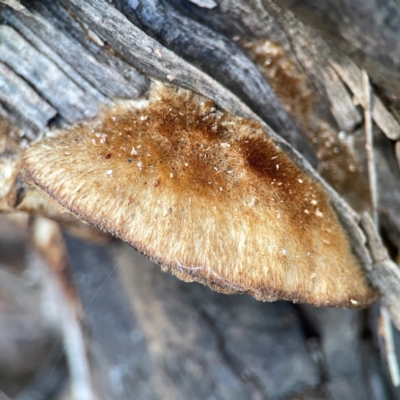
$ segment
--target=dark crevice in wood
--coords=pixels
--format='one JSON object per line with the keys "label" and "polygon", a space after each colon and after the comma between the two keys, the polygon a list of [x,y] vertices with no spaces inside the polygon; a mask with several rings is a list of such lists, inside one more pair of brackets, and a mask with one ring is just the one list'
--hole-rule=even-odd
{"label": "dark crevice in wood", "polygon": [[20,204],[26,192],[26,186],[23,181],[21,176],[20,174],[17,178],[16,187],[16,192],[15,203],[16,205]]}
{"label": "dark crevice in wood", "polygon": [[355,133],[364,128],[364,121],[360,121],[357,125],[355,125],[351,132],[351,133]]}
{"label": "dark crevice in wood", "polygon": [[251,374],[247,374],[245,375],[241,372],[244,370],[240,366],[240,361],[235,358],[226,350],[225,343],[224,333],[220,331],[212,316],[203,309],[199,307],[199,315],[204,321],[208,326],[210,330],[215,336],[218,347],[219,352],[224,360],[226,365],[230,368],[239,381],[249,384],[254,387],[252,389],[257,391],[259,396],[263,396],[261,397],[266,399],[267,395],[263,390],[263,387],[258,377]]}
{"label": "dark crevice in wood", "polygon": [[57,129],[61,128],[64,124],[65,123],[61,115],[60,114],[56,114],[55,116],[48,121],[48,128],[51,129]]}
{"label": "dark crevice in wood", "polygon": [[25,135],[31,139],[35,138],[37,131],[37,129],[22,119],[20,115],[11,109],[9,107],[7,104],[0,101],[0,117],[6,120],[13,125],[18,128],[21,136]]}
{"label": "dark crevice in wood", "polygon": [[361,316],[361,320],[360,324],[361,324],[360,334],[360,338],[361,340],[370,341],[373,339],[373,332],[372,332],[369,320],[370,320],[370,309],[365,309],[360,312]]}
{"label": "dark crevice in wood", "polygon": [[320,330],[316,322],[306,311],[300,304],[293,303],[292,305],[298,318],[299,324],[302,330],[302,332],[306,341],[308,350],[313,360],[317,365],[317,369],[319,374],[320,384],[320,390],[328,382],[328,378],[327,367],[323,354],[322,345],[322,338]]}
{"label": "dark crevice in wood", "polygon": [[393,221],[388,221],[388,215],[382,211],[379,215],[381,227],[380,231],[380,235],[385,246],[388,252],[391,259],[396,260],[399,254],[398,243],[396,240],[399,234],[398,227],[393,227]]}
{"label": "dark crevice in wood", "polygon": [[310,319],[304,311],[302,307],[295,303],[292,304],[292,305],[299,319],[304,337],[306,338],[304,339],[315,339],[319,341],[320,339],[320,333],[316,324],[313,323],[312,319]]}

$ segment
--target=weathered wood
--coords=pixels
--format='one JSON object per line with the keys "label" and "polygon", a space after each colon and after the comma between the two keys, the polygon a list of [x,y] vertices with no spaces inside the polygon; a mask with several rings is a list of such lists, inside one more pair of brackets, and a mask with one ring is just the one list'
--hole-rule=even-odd
{"label": "weathered wood", "polygon": [[67,377],[67,373],[61,355],[62,349],[58,337],[48,320],[44,318],[42,313],[43,295],[41,280],[33,266],[27,264],[29,251],[27,246],[28,236],[26,226],[27,218],[16,218],[13,222],[3,215],[0,218],[0,365],[0,399],[25,399],[29,397],[18,397],[23,392],[28,392],[35,400],[49,395],[57,392]]}
{"label": "weathered wood", "polygon": [[57,111],[52,107],[42,98],[22,79],[6,66],[0,62],[0,100],[3,104],[4,108],[16,114],[18,120],[21,120],[23,125],[26,124],[33,132],[37,132],[45,130],[50,120],[56,115]]}
{"label": "weathered wood", "polygon": [[[343,56],[334,46],[331,46],[320,38],[317,38],[314,42],[318,50],[322,55],[332,66],[356,97],[357,101],[362,105],[364,102],[362,94],[361,73],[360,69],[348,58]],[[385,107],[379,97],[373,94],[372,97],[372,117],[376,123],[389,139],[394,140],[398,140],[400,137],[400,127],[399,123],[389,111]]]}
{"label": "weathered wood", "polygon": [[[14,17],[20,20],[32,30],[49,46],[55,50],[67,63],[74,65],[74,67],[89,82],[102,93],[110,98],[117,97],[128,98],[137,97],[143,89],[144,80],[140,80],[139,85],[132,84],[119,74],[109,67],[100,62],[81,45],[68,35],[58,29],[37,13],[34,17],[29,17],[9,11],[14,16],[6,20],[11,23]],[[8,12],[2,14],[7,18]]]}
{"label": "weathered wood", "polygon": [[88,306],[85,317],[92,330],[93,338],[104,351],[110,370],[115,370],[113,393],[121,399],[136,397],[150,399],[203,399],[212,396],[217,399],[276,398],[301,393],[306,390],[319,391],[318,371],[305,346],[296,312],[289,303],[260,303],[246,296],[225,296],[217,294],[200,285],[189,285],[161,272],[158,267],[125,245],[114,248],[115,256],[112,262],[104,249],[81,243],[75,239],[67,238],[73,271],[77,285],[83,299],[83,307]]}
{"label": "weathered wood", "polygon": [[300,146],[301,138],[294,125],[277,100],[267,83],[253,63],[245,56],[235,43],[205,26],[176,12],[166,1],[141,1],[133,8],[129,2],[119,1],[127,16],[133,21],[138,23],[146,33],[153,37],[166,47],[200,69],[232,91],[273,129],[278,132],[290,143],[303,152],[307,151],[306,142]]}
{"label": "weathered wood", "polygon": [[[362,313],[343,309],[317,309],[302,306],[298,311],[287,303],[258,303],[246,296],[222,296],[196,284],[186,284],[160,272],[159,268],[125,245],[113,247],[113,258],[101,247],[88,245],[72,238],[67,238],[71,256],[74,276],[86,309],[85,318],[90,328],[104,367],[115,371],[115,380],[112,389],[122,399],[134,396],[152,399],[180,398],[203,399],[211,395],[217,399],[268,398],[297,397],[311,399],[381,399],[398,398],[379,395],[379,391],[389,391],[389,383],[372,351],[360,339],[363,327]],[[96,264],[99,269],[93,269],[90,264]]]}
{"label": "weathered wood", "polygon": [[[315,38],[313,31],[267,2],[219,0],[217,7],[207,8],[181,0],[140,3],[135,15],[127,11],[128,2],[115,1],[122,14],[109,2],[97,0],[63,0],[62,2],[40,1],[26,2],[27,12],[23,15],[5,8],[1,9],[0,44],[0,83],[9,91],[0,100],[3,115],[33,134],[45,131],[52,124],[70,123],[95,114],[102,105],[120,97],[131,98],[145,95],[149,79],[154,78],[189,88],[214,100],[221,108],[260,122],[273,139],[304,170],[323,185],[353,241],[354,248],[374,282],[383,282],[383,292],[389,287],[389,306],[396,307],[398,275],[394,263],[389,264],[391,272],[378,277],[371,264],[379,264],[374,253],[381,244],[377,242],[367,251],[366,231],[369,245],[376,232],[358,226],[359,218],[325,182],[309,164],[280,137],[284,137],[305,154],[307,150],[299,136],[285,136],[282,130],[297,131],[270,95],[266,77],[257,71],[241,41],[261,38],[274,41],[291,54],[317,93],[319,111],[332,131],[346,130],[350,141],[362,119],[359,106],[353,103],[352,94],[362,103],[357,66],[321,38]],[[246,297],[223,297],[197,285],[187,285],[160,274],[156,267],[133,256],[133,265],[122,265],[120,272],[124,288],[114,272],[107,278],[113,265],[105,251],[68,239],[78,284],[85,305],[90,304],[86,315],[96,341],[95,350],[102,363],[103,383],[97,382],[105,398],[131,398],[135,392],[138,398],[205,398],[212,395],[219,398],[262,398],[291,397],[343,399],[350,392],[349,398],[367,398],[361,377],[364,372],[377,400],[376,387],[387,391],[387,386],[377,366],[373,373],[360,367],[358,356],[351,350],[360,340],[360,325],[355,312],[339,310],[319,310],[323,315],[315,322],[321,341],[312,360],[300,327],[304,322],[289,304],[258,304]],[[394,155],[389,155],[391,144],[387,141],[380,147],[381,209],[385,234],[396,247],[399,235],[398,208],[398,189],[390,189],[390,183],[398,180],[398,171],[392,171]],[[398,138],[398,123],[375,95],[372,112],[375,121],[389,138]],[[159,17],[172,18],[158,23],[147,19],[146,10]],[[218,61],[205,62],[207,54],[213,54]],[[119,328],[111,333],[110,324],[114,324]],[[245,75],[246,70],[255,72],[251,77]],[[367,355],[375,354],[371,344]],[[323,355],[318,365],[316,353]],[[276,134],[264,122],[275,128]]]}
{"label": "weathered wood", "polygon": [[365,381],[366,365],[364,365],[361,353],[362,349],[362,344],[359,339],[362,327],[362,314],[357,311],[346,309],[319,309],[306,306],[302,306],[301,309],[318,330],[320,336],[321,346],[320,350],[323,355],[323,363],[326,369],[323,371],[326,375],[328,390],[332,399],[357,399],[361,400],[370,398],[371,386],[370,382]]}
{"label": "weathered wood", "polygon": [[400,312],[397,301],[393,301],[400,295],[400,268],[390,258],[387,251],[382,242],[381,239],[374,230],[374,225],[372,220],[368,214],[364,214],[361,223],[367,235],[368,245],[371,251],[374,264],[370,273],[376,283],[377,286],[382,288],[384,292],[382,299],[383,304],[391,311],[391,315],[393,322],[400,331]]}
{"label": "weathered wood", "polygon": [[176,0],[172,2],[183,12],[190,17],[212,26],[216,30],[234,39],[239,44],[259,38],[267,39],[283,48],[286,52],[294,55],[294,60],[305,73],[316,88],[322,101],[327,101],[334,115],[338,120],[340,128],[346,130],[351,129],[360,122],[360,114],[353,104],[343,84],[310,42],[304,38],[308,28],[302,24],[301,27],[296,28],[297,21],[292,21],[292,26],[288,25],[287,14],[273,12],[270,7],[263,7],[260,3],[254,2],[225,0],[221,2],[219,9],[212,12],[194,7],[183,1]]}
{"label": "weathered wood", "polygon": [[[69,8],[64,8],[60,2],[46,1],[37,1],[30,4],[30,9],[37,12],[52,23],[55,29],[59,30],[82,46],[102,64],[103,64],[114,73],[120,75],[121,80],[128,81],[130,90],[134,90],[131,86],[136,88],[137,94],[132,94],[132,99],[144,93],[149,82],[147,78],[135,68],[120,57],[93,31],[76,16],[71,11]],[[125,98],[124,91],[113,96],[120,98]],[[107,84],[111,85],[112,81]],[[118,88],[117,85],[114,90]]]}
{"label": "weathered wood", "polygon": [[4,22],[7,21],[7,24],[11,25],[22,35],[41,53],[52,62],[57,65],[60,70],[62,71],[75,83],[90,97],[89,104],[95,101],[98,103],[105,104],[109,101],[107,97],[101,93],[94,87],[75,69],[73,65],[69,65],[57,52],[50,47],[42,40],[26,25],[21,21],[12,13],[6,13],[2,12]]}
{"label": "weathered wood", "polygon": [[374,81],[396,95],[400,95],[400,47],[398,38],[400,33],[400,12],[399,5],[392,1],[388,0],[327,1],[321,2],[317,0],[274,0],[275,2],[291,9],[297,17],[309,25],[315,28],[334,43],[337,47],[354,60],[359,67],[365,68]]}
{"label": "weathered wood", "polygon": [[65,120],[70,123],[95,115],[97,111],[96,107],[88,96],[50,61],[29,44],[29,43],[12,28],[4,25],[0,27],[0,60],[6,64],[27,81],[34,85],[36,91],[42,94],[48,102],[54,106]]}

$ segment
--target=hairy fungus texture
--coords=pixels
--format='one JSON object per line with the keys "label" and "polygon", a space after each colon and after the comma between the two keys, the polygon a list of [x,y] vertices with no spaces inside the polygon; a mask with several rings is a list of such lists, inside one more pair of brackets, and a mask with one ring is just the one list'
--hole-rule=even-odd
{"label": "hairy fungus texture", "polygon": [[371,203],[367,176],[364,168],[352,147],[353,135],[347,136],[344,131],[339,133],[338,127],[332,126],[333,122],[319,105],[320,100],[317,93],[308,80],[307,75],[297,66],[292,53],[288,53],[282,46],[265,39],[256,39],[256,40],[240,43],[247,54],[257,66],[264,77],[272,88],[280,103],[291,118],[306,137],[318,160],[318,170],[322,177],[337,191],[344,197],[357,212],[369,211]]}
{"label": "hairy fungus texture", "polygon": [[119,237],[185,281],[199,281],[219,291],[227,293],[244,292],[262,300],[284,299],[322,305],[364,305],[375,299],[374,291],[368,286],[349,242],[321,187],[306,175],[278,148],[267,137],[258,124],[217,110],[212,102],[183,90],[155,86],[149,100],[119,105],[104,113],[94,122],[81,125],[40,142],[28,149],[24,157],[24,179],[50,196],[75,215]]}

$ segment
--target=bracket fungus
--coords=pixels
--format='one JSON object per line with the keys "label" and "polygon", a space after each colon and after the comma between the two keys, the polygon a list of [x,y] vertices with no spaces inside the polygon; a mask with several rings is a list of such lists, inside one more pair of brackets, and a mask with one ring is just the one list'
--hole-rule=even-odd
{"label": "bracket fungus", "polygon": [[185,281],[198,281],[224,293],[249,293],[259,300],[270,301],[280,299],[328,306],[364,306],[376,299],[376,292],[369,286],[346,233],[329,203],[329,199],[321,186],[295,165],[291,159],[268,138],[258,123],[243,119],[217,109],[211,101],[185,90],[154,84],[148,99],[121,103],[102,113],[97,119],[60,132],[33,145],[25,153],[23,159],[24,180],[74,215],[120,238]]}

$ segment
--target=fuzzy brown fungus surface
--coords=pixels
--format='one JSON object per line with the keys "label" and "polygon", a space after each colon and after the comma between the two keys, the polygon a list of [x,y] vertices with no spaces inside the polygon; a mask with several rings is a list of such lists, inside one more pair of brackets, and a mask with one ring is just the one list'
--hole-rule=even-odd
{"label": "fuzzy brown fungus surface", "polygon": [[357,212],[361,213],[370,210],[371,203],[369,191],[368,178],[366,171],[352,148],[352,135],[346,135],[344,131],[339,134],[339,128],[333,124],[333,120],[329,118],[320,101],[318,93],[294,59],[292,54],[287,52],[282,46],[266,39],[258,39],[251,41],[239,42],[247,55],[251,58],[273,90],[280,103],[291,118],[296,124],[307,139],[318,160],[318,172],[338,193],[342,195]]}
{"label": "fuzzy brown fungus surface", "polygon": [[321,188],[306,175],[278,148],[268,139],[258,124],[217,110],[212,102],[186,91],[155,85],[148,100],[120,104],[102,114],[96,121],[80,125],[37,143],[27,150],[24,157],[24,173],[26,181],[53,198],[69,211],[92,224],[119,237],[184,280],[201,282],[223,293],[248,292],[257,299],[271,301],[282,299],[319,305],[364,305],[375,299],[374,291],[368,286],[346,235]]}

